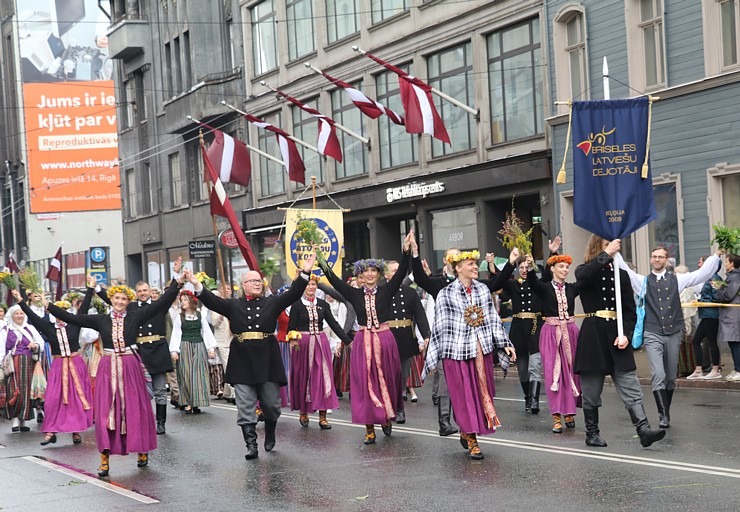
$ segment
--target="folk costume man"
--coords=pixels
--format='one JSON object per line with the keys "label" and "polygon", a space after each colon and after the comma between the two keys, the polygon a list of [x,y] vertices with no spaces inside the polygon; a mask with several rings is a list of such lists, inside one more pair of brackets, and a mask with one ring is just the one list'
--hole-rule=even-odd
{"label": "folk costume man", "polygon": [[636,366],[630,341],[636,324],[636,307],[627,272],[620,269],[622,312],[624,335],[618,338],[614,279],[613,258],[620,251],[621,240],[609,242],[593,234],[587,246],[584,261],[575,271],[581,302],[586,315],[579,334],[579,341],[575,355],[574,372],[580,375],[584,418],[586,429],[586,446],[604,447],[608,444],[600,437],[599,422],[599,409],[602,405],[601,398],[605,375],[610,375],[617,391],[629,413],[644,448],[665,437],[665,430],[651,431],[643,405],[643,394],[636,373]]}
{"label": "folk costume man", "polygon": [[478,445],[477,435],[492,433],[501,425],[494,407],[494,350],[498,350],[498,355],[504,365],[517,358],[514,348],[508,338],[494,306],[489,288],[476,280],[478,276],[478,250],[447,255],[447,262],[452,265],[458,279],[439,291],[436,302],[434,324],[425,362],[425,374],[434,371],[441,360],[443,365],[455,419],[461,430],[460,441],[472,459],[482,459],[483,455]]}
{"label": "folk costume man", "polygon": [[222,315],[228,319],[233,334],[225,376],[225,381],[234,387],[237,410],[237,424],[241,427],[247,450],[245,458],[251,460],[258,457],[256,408],[258,400],[265,419],[265,432],[264,447],[267,452],[274,450],[276,426],[281,412],[280,388],[288,383],[275,332],[278,316],[289,306],[300,299],[306,287],[316,257],[313,253],[303,262],[302,270],[287,291],[280,295],[264,296],[265,287],[262,277],[257,271],[247,271],[242,278],[243,297],[232,299],[221,298],[208,291],[189,270],[185,271],[187,277],[194,286],[196,294],[205,307]]}

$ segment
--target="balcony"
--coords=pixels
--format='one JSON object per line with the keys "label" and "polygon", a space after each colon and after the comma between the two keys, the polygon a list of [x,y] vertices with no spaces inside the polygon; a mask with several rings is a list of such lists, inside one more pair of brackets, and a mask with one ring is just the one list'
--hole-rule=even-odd
{"label": "balcony", "polygon": [[108,40],[109,56],[113,59],[128,60],[144,52],[145,48],[146,42],[150,40],[148,26],[149,24],[147,20],[138,16],[127,15],[116,21],[108,30]]}

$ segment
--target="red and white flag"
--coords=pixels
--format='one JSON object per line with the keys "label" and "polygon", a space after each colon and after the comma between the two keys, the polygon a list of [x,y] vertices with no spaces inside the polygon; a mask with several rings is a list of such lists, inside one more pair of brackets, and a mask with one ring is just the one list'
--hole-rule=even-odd
{"label": "red and white flag", "polygon": [[235,213],[221,181],[217,171],[209,158],[205,148],[201,147],[202,156],[208,177],[211,181],[212,185],[210,197],[210,210],[212,215],[217,215],[227,219],[234,234],[241,252],[250,270],[254,270],[259,271],[259,265],[245,237]]}
{"label": "red and white flag", "polygon": [[332,157],[340,163],[342,162],[342,150],[336,132],[335,122],[330,118],[322,114],[317,110],[304,104],[296,99],[280,91],[275,92],[279,95],[292,103],[315,118],[319,121],[319,134],[317,148],[320,154]]}
{"label": "red and white flag", "polygon": [[8,269],[11,273],[16,273],[20,272],[20,269],[17,264],[13,256],[13,252],[9,253],[6,265]]}
{"label": "red and white flag", "polygon": [[371,99],[361,91],[351,86],[350,84],[335,78],[322,71],[322,75],[328,80],[334,84],[344,89],[347,93],[355,106],[357,106],[364,114],[373,119],[377,118],[384,114],[387,115],[392,122],[398,125],[404,125],[405,121],[403,117],[392,110],[386,107],[375,100]]}
{"label": "red and white flag", "polygon": [[226,134],[219,130],[214,130],[215,139],[211,144],[207,152],[208,156],[214,167],[219,172],[219,176],[222,183],[235,183],[246,187],[249,182],[251,174],[251,165],[249,152],[245,143]]}
{"label": "red and white flag", "polygon": [[261,128],[271,131],[276,134],[282,158],[290,180],[298,183],[305,184],[305,167],[295,143],[289,138],[289,134],[278,128],[252,115],[246,114],[245,117],[249,122]]}
{"label": "red and white flag", "polygon": [[426,83],[398,68],[369,53],[365,53],[365,55],[399,76],[400,94],[406,117],[406,133],[426,133],[443,142],[450,144],[450,139],[443,122],[436,109],[431,94],[432,88]]}
{"label": "red and white flag", "polygon": [[60,246],[50,263],[47,273],[45,277],[51,282],[56,282],[56,300],[61,300],[62,292],[62,247]]}

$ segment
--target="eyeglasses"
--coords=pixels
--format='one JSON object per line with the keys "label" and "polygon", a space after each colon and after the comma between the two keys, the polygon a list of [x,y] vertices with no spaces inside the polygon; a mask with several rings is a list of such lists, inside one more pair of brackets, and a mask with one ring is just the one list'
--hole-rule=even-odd
{"label": "eyeglasses", "polygon": [[250,280],[245,280],[241,282],[244,284],[261,284],[263,281],[259,279],[252,279]]}
{"label": "eyeglasses", "polygon": [[668,258],[666,256],[658,255],[652,255],[651,258],[654,259],[664,259]]}

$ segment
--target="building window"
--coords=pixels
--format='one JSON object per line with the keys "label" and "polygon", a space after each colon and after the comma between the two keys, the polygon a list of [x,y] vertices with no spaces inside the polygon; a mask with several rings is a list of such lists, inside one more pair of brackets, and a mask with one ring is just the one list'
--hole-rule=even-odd
{"label": "building window", "polygon": [[172,51],[171,43],[165,43],[165,69],[163,74],[163,78],[165,81],[165,99],[168,99],[174,96],[173,70],[173,66]]}
{"label": "building window", "polygon": [[223,55],[224,59],[224,69],[229,70],[233,69],[235,65],[235,58],[233,34],[234,27],[233,20],[231,17],[225,20],[223,33],[224,47]]}
{"label": "building window", "polygon": [[643,45],[646,87],[653,87],[664,85],[665,79],[664,47],[663,40],[663,9],[662,0],[640,0],[640,21],[639,26],[641,33],[641,38]]}
{"label": "building window", "polygon": [[738,25],[740,18],[740,1],[736,0],[725,0],[719,2],[721,11],[722,58],[724,67],[730,67],[738,64]]}
{"label": "building window", "polygon": [[441,268],[444,264],[443,260],[445,251],[450,248],[457,248],[461,250],[473,249],[479,246],[477,228],[477,210],[475,206],[466,206],[457,208],[431,211],[432,235],[433,269]]}
{"label": "building window", "polygon": [[134,106],[136,95],[135,84],[133,79],[130,79],[123,82],[122,90],[123,96],[121,104],[121,129],[125,130],[133,127],[135,115],[134,110]]}
{"label": "building window", "polygon": [[[337,134],[343,153],[343,163],[335,162],[336,178],[340,179],[360,175],[367,174],[367,160],[365,146],[362,142],[338,130]],[[336,89],[331,92],[332,118],[337,122],[359,134],[364,136],[363,114],[352,102],[347,93],[342,89]],[[352,86],[361,91],[361,83],[356,83]]]}
{"label": "building window", "polygon": [[202,170],[202,157],[198,138],[187,144],[186,148],[187,160],[187,174],[189,182],[189,189],[191,193],[191,203],[208,200],[208,191],[206,182],[205,182]]}
{"label": "building window", "polygon": [[488,37],[488,61],[491,113],[491,138],[493,144],[542,135],[544,132],[542,50],[540,40],[540,25],[538,17],[514,26],[495,32]]}
{"label": "building window", "polygon": [[[561,12],[556,15],[553,24],[553,38],[555,53],[556,88],[559,99],[589,100],[588,83],[588,70],[586,48],[585,14],[580,7],[569,5]],[[567,112],[567,106],[562,106],[562,112]]]}
{"label": "building window", "polygon": [[[264,197],[284,193],[285,191],[285,171],[283,166],[260,155],[259,162],[261,189],[261,196]],[[276,136],[273,132],[259,128],[258,133],[258,148],[264,152],[281,158],[281,155]],[[263,120],[275,126],[280,126],[280,115],[276,114]]]}
{"label": "building window", "polygon": [[734,174],[723,178],[721,182],[722,188],[722,223],[727,226],[740,226],[740,203],[737,198],[740,197],[740,174]]}
{"label": "building window", "polygon": [[[315,146],[318,139],[318,132],[319,126],[316,118],[295,106],[291,108],[293,121],[293,135],[297,138]],[[302,158],[306,169],[305,173],[306,179],[310,180],[310,176],[315,176],[318,183],[323,183],[323,158],[317,153],[299,144],[297,147]],[[318,99],[303,102],[306,106],[318,110]],[[299,183],[295,186],[301,186]]]}
{"label": "building window", "polygon": [[679,230],[679,222],[677,188],[677,182],[667,182],[669,183],[654,185],[654,198],[657,215],[656,219],[648,225],[649,248],[653,248],[659,245],[665,247],[670,258],[676,258],[676,264],[681,264]]}
{"label": "building window", "polygon": [[[405,132],[403,128],[392,123],[387,116],[384,115],[378,118],[379,128],[379,146],[378,151],[381,161],[381,170],[411,163],[417,161],[417,136]],[[389,71],[377,75],[376,79],[377,101],[396,112],[403,112],[398,81],[398,76],[394,73]],[[410,74],[410,65],[397,66]]]}
{"label": "building window", "polygon": [[288,38],[289,60],[292,61],[315,50],[315,43],[313,23],[312,4],[311,0],[287,0],[286,5],[288,24]]}
{"label": "building window", "polygon": [[191,61],[191,49],[190,42],[189,31],[182,32],[183,46],[183,59],[184,65],[183,69],[184,79],[184,90],[190,90],[193,84],[192,68]]}
{"label": "building window", "polygon": [[358,32],[360,28],[359,7],[359,0],[326,0],[328,41],[330,44],[349,36]]}
{"label": "building window", "polygon": [[409,6],[409,0],[372,0],[371,8],[372,16],[372,23],[376,24],[384,20],[407,10]]}
{"label": "building window", "polygon": [[173,41],[174,61],[173,69],[174,79],[174,88],[175,86],[174,95],[180,94],[183,90],[182,61],[182,57],[180,39],[179,37],[175,37]]}
{"label": "building window", "polygon": [[152,171],[149,163],[145,163],[143,167],[142,180],[142,213],[145,214],[153,213],[158,211],[156,177]]}
{"label": "building window", "polygon": [[171,185],[170,190],[170,208],[178,207],[183,205],[183,198],[187,196],[182,192],[185,185],[182,174],[182,171],[179,158],[179,153],[174,153],[169,155],[168,159],[169,169],[169,176]]}
{"label": "building window", "polygon": [[277,47],[276,13],[274,4],[274,0],[267,0],[260,3],[251,9],[252,31],[252,41],[255,75],[259,75],[276,68],[278,64]]}
{"label": "building window", "polygon": [[[468,105],[474,105],[474,94],[472,65],[471,42],[466,43],[446,50],[429,57],[427,62],[429,79],[429,85]],[[475,119],[466,111],[443,100],[438,95],[433,95],[436,107],[445,125],[451,140],[451,144],[446,144],[436,139],[432,139],[432,156],[435,157],[470,149],[474,147],[476,134]]]}
{"label": "building window", "polygon": [[138,198],[136,180],[134,169],[129,169],[125,171],[126,179],[127,205],[127,213],[129,218],[135,218],[138,214]]}

